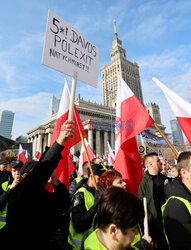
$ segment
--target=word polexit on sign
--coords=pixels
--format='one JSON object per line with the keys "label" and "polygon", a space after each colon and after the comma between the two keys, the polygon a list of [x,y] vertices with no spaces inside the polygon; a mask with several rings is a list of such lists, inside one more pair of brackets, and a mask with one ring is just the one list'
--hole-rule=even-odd
{"label": "word polexit on sign", "polygon": [[59,71],[72,77],[74,72],[77,72],[77,76],[78,80],[82,81],[94,87],[97,87],[98,70],[99,60],[99,49],[90,41],[86,38],[70,25],[55,13],[49,9],[48,16],[44,48],[42,60],[42,64]]}

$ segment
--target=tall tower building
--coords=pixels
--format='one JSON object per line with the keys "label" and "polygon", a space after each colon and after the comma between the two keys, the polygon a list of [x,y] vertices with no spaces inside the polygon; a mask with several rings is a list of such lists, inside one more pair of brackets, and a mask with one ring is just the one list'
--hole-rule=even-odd
{"label": "tall tower building", "polygon": [[110,53],[111,62],[101,67],[102,94],[102,104],[106,106],[112,106],[114,109],[116,105],[117,88],[118,80],[118,75],[120,75],[138,98],[143,105],[143,98],[141,84],[138,64],[135,62],[130,62],[126,57],[126,51],[122,46],[122,41],[118,38],[115,19],[114,21],[114,39],[112,43],[112,49]]}
{"label": "tall tower building", "polygon": [[181,144],[183,145],[184,143],[183,134],[180,126],[176,119],[172,120],[170,120],[171,129],[173,137],[173,143],[176,144]]}
{"label": "tall tower building", "polygon": [[[160,110],[159,106],[155,103],[151,103],[153,102],[146,104],[146,109],[147,111],[157,124],[162,131],[164,132],[166,128],[162,123],[161,120]],[[157,135],[162,136],[157,132],[156,131],[156,130],[154,126],[153,125],[147,129],[154,134],[159,134]]]}
{"label": "tall tower building", "polygon": [[5,110],[1,112],[0,113],[0,135],[9,139],[11,139],[12,135],[12,130],[14,118],[14,113],[11,111]]}

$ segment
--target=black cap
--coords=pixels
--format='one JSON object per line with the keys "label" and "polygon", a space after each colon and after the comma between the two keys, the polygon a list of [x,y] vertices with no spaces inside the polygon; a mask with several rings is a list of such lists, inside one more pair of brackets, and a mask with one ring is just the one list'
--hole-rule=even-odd
{"label": "black cap", "polygon": [[[98,164],[93,164],[92,166],[92,170],[94,174],[94,175],[98,175],[100,177],[105,171],[102,165]],[[90,170],[91,169],[88,169],[89,173],[91,173]]]}
{"label": "black cap", "polygon": [[24,164],[23,163],[23,162],[18,160],[16,161],[12,161],[11,163],[11,167],[14,168],[22,168]]}
{"label": "black cap", "polygon": [[7,165],[7,162],[3,160],[0,160],[0,165]]}

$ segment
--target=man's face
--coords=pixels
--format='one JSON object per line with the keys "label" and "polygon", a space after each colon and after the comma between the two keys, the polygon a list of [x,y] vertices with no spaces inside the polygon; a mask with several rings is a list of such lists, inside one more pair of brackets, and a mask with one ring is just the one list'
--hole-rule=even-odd
{"label": "man's face", "polygon": [[191,157],[189,163],[189,164],[188,168],[189,167],[188,169],[182,168],[181,171],[181,176],[186,180],[191,183]]}
{"label": "man's face", "polygon": [[121,249],[125,249],[130,246],[130,245],[133,241],[135,237],[136,234],[137,236],[138,232],[138,227],[137,225],[133,227],[127,229],[125,233],[124,233],[119,229],[117,230],[119,230],[117,238],[119,239],[117,239],[120,245]]}
{"label": "man's face", "polygon": [[6,167],[6,165],[2,164],[0,166],[0,172],[4,172]]}
{"label": "man's face", "polygon": [[162,169],[162,164],[158,156],[154,156],[152,157],[153,159],[152,158],[153,162],[152,160],[153,168],[155,168],[156,171],[160,172]]}
{"label": "man's face", "polygon": [[18,176],[20,176],[20,168],[12,168],[12,175],[14,179]]}
{"label": "man's face", "polygon": [[100,158],[96,158],[95,163],[96,164],[101,164],[102,162]]}

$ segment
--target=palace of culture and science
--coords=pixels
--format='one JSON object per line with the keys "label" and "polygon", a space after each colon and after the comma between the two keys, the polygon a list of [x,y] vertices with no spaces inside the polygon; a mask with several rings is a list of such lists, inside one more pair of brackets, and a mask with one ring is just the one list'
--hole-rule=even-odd
{"label": "palace of culture and science", "polygon": [[[102,98],[102,104],[93,103],[89,101],[85,101],[79,94],[75,102],[79,114],[87,136],[87,139],[91,147],[97,154],[101,155],[108,151],[107,140],[114,150],[114,138],[115,133],[114,129],[115,113],[117,90],[117,76],[121,75],[122,77],[132,90],[143,105],[144,105],[138,63],[129,61],[126,57],[126,51],[122,46],[122,42],[118,37],[115,20],[114,23],[114,39],[112,43],[112,47],[110,54],[111,61],[101,67]],[[33,152],[33,157],[41,146],[43,152],[45,147],[50,145],[51,138],[53,131],[59,105],[59,101],[55,96],[51,99],[50,108],[51,118],[28,132],[28,142],[32,142]],[[163,132],[165,129],[161,122],[159,106],[154,103],[149,103],[146,107],[147,110],[157,123]],[[72,148],[72,154],[80,150],[81,146],[81,142]],[[151,126],[149,129],[150,132],[156,133],[155,128]]]}

